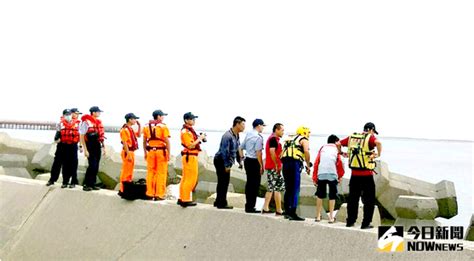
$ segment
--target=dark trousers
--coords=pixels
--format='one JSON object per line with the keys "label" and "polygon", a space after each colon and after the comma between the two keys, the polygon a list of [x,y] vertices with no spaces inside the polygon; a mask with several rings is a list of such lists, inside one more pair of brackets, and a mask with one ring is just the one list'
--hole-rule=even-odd
{"label": "dark trousers", "polygon": [[72,144],[58,143],[56,149],[55,156],[51,170],[51,176],[49,181],[55,183],[58,179],[62,168],[63,180],[64,185],[68,184],[72,177],[71,184],[78,184],[77,176],[78,158],[77,149],[77,144]]}
{"label": "dark trousers", "polygon": [[246,170],[247,181],[245,186],[245,190],[246,200],[245,210],[254,210],[259,189],[260,185],[261,178],[260,171],[260,164],[258,160],[253,158],[245,158],[244,162],[245,172]]}
{"label": "dark trousers", "polygon": [[86,142],[87,149],[89,153],[88,162],[88,167],[85,174],[84,185],[84,186],[89,187],[94,187],[96,182],[102,150],[101,152],[101,145],[99,142],[95,141],[90,141],[92,142]]}
{"label": "dark trousers", "polygon": [[359,204],[359,200],[362,195],[362,201],[364,205],[364,215],[362,223],[362,226],[366,226],[370,225],[374,211],[375,205],[375,185],[374,181],[373,176],[354,176],[352,175],[350,180],[349,187],[349,196],[347,208],[348,216],[346,220],[348,224],[352,224],[356,222],[358,214]]}
{"label": "dark trousers", "polygon": [[284,204],[285,212],[289,215],[295,215],[298,204],[300,188],[300,183],[301,179],[300,174],[303,166],[301,161],[291,158],[282,158],[282,169],[283,175],[285,182],[285,188],[286,190],[284,196]]}
{"label": "dark trousers", "polygon": [[215,203],[214,201],[214,206],[219,207],[224,207],[228,205],[227,198],[226,200],[227,192],[230,180],[230,174],[225,171],[224,160],[218,157],[214,157],[214,165],[216,169],[217,180],[216,193],[217,193]]}

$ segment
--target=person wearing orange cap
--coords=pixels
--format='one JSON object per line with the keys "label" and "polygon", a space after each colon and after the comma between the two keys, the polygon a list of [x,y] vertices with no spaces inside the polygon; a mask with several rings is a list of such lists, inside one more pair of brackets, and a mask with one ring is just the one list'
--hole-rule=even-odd
{"label": "person wearing orange cap", "polygon": [[168,166],[168,162],[170,158],[170,145],[169,138],[170,136],[168,127],[162,121],[167,114],[160,110],[156,110],[152,114],[153,118],[143,129],[143,143],[145,160],[147,161],[147,175],[146,179],[147,189],[146,194],[149,199],[156,200],[165,200]]}
{"label": "person wearing orange cap", "polygon": [[199,117],[190,112],[184,114],[183,119],[185,123],[181,131],[181,142],[183,147],[184,147],[181,153],[182,157],[182,177],[180,185],[180,192],[177,204],[183,207],[194,206],[197,204],[191,199],[191,194],[197,184],[198,178],[198,155],[201,150],[200,146],[201,142],[206,142],[206,134],[201,133],[198,137],[193,127],[195,124],[195,119]]}
{"label": "person wearing orange cap", "polygon": [[[133,173],[135,161],[135,156],[134,151],[138,149],[138,144],[137,137],[140,137],[140,125],[137,120],[139,117],[132,113],[129,113],[125,115],[126,124],[124,124],[120,131],[120,136],[123,147],[121,154],[122,161],[123,163],[120,178],[120,190],[119,194],[123,193],[123,182],[131,182],[133,178]],[[137,132],[131,127],[138,123],[139,128]]]}

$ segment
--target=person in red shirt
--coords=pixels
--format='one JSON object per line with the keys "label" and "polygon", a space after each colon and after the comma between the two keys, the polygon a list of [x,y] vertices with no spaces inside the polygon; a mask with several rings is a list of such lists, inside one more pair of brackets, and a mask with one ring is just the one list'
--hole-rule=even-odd
{"label": "person in red shirt", "polygon": [[[359,200],[361,196],[364,204],[364,217],[361,225],[361,229],[369,229],[374,227],[370,225],[375,207],[375,185],[373,175],[375,166],[374,159],[381,156],[382,146],[380,141],[376,138],[375,134],[379,135],[373,122],[369,122],[364,125],[363,133],[356,133],[336,143],[339,152],[341,153],[341,146],[348,147],[348,154],[349,158],[348,162],[349,166],[352,170],[349,186],[349,196],[347,206],[347,214],[346,227],[353,227],[357,219],[359,206]],[[377,147],[377,151],[373,150]]]}
{"label": "person in red shirt", "polygon": [[264,205],[262,209],[262,214],[267,214],[272,213],[269,208],[269,204],[271,200],[272,196],[274,196],[276,211],[275,215],[279,216],[283,215],[283,211],[281,205],[281,194],[285,189],[284,179],[282,173],[281,174],[282,165],[280,157],[282,150],[282,145],[280,144],[280,140],[284,134],[284,126],[280,123],[276,123],[273,128],[273,133],[268,139],[266,143],[265,151],[266,155],[265,160],[265,168],[267,176],[267,191],[265,195],[265,201]]}

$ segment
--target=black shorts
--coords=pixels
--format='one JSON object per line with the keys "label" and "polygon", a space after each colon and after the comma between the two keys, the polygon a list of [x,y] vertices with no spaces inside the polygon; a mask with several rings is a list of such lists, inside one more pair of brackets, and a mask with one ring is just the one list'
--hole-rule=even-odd
{"label": "black shorts", "polygon": [[332,181],[326,180],[319,180],[318,178],[318,183],[317,190],[315,194],[318,198],[322,199],[326,198],[327,193],[326,191],[326,187],[329,186],[329,199],[332,200],[337,199],[337,189],[338,181],[336,180]]}

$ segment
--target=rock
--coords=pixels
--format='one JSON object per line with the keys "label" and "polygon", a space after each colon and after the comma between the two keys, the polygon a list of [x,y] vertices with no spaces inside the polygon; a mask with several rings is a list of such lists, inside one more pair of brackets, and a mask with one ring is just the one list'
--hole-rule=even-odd
{"label": "rock", "polygon": [[396,207],[397,216],[401,218],[414,219],[433,220],[436,218],[438,211],[438,207],[437,202],[434,198],[430,197],[410,196],[400,196],[396,202],[395,209]]}
{"label": "rock", "polygon": [[3,132],[0,132],[0,153],[5,154],[13,154],[26,155],[28,162],[32,160],[33,156],[46,144],[41,143],[11,138],[9,135]]}
{"label": "rock", "polygon": [[17,177],[30,179],[32,178],[27,169],[25,168],[4,168],[4,175],[10,176],[14,176]]}
{"label": "rock", "polygon": [[[193,194],[193,199],[199,202],[203,202],[209,197],[213,194],[216,193],[216,187],[217,183],[215,182],[199,181]],[[233,184],[229,184],[228,192],[234,192]]]}
{"label": "rock", "polygon": [[27,167],[28,163],[28,159],[27,157],[23,155],[13,154],[0,154],[0,166],[14,168],[23,168]]}
{"label": "rock", "polygon": [[397,214],[395,207],[396,200],[402,195],[432,197],[436,199],[438,206],[438,212],[435,216],[439,217],[450,218],[456,215],[458,210],[457,203],[456,194],[453,182],[447,181],[442,181],[436,184],[434,184],[395,173],[390,172],[386,163],[378,161],[376,171],[378,175],[373,176],[376,184],[376,197],[378,201],[384,209],[391,217],[396,218]]}
{"label": "rock", "polygon": [[468,226],[467,231],[465,238],[465,240],[472,241],[474,241],[474,213],[471,217],[470,224],[470,226]]}
{"label": "rock", "polygon": [[[343,203],[337,212],[336,216],[336,220],[340,222],[346,222],[347,216],[347,203]],[[375,206],[374,214],[373,215],[371,225],[375,226],[379,226],[381,225],[381,221],[380,214],[378,208],[378,206]],[[359,209],[356,224],[362,224],[364,210],[363,212],[363,206],[362,202],[359,202]]]}
{"label": "rock", "polygon": [[[245,198],[245,194],[234,193],[228,192],[227,195],[227,201],[229,205],[234,207],[235,208],[245,208],[245,204],[246,200]],[[213,205],[214,202],[216,198],[217,193],[215,193],[206,199],[205,203]]]}
{"label": "rock", "polygon": [[432,227],[441,226],[441,223],[435,220],[427,220],[413,219],[399,218],[401,217],[397,218],[394,224],[394,226],[403,226],[404,230],[407,231],[410,227],[415,226],[419,228],[421,232],[421,230],[423,226],[428,226]]}

